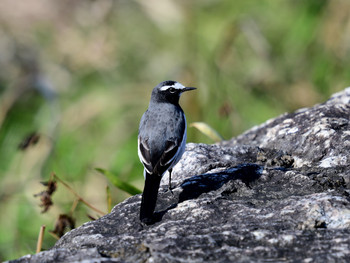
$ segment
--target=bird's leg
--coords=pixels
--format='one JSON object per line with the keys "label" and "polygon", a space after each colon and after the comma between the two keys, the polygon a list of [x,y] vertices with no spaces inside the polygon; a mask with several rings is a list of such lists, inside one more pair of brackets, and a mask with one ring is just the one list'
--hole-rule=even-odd
{"label": "bird's leg", "polygon": [[171,178],[172,168],[168,170],[169,172],[169,181],[168,190],[173,194],[172,188],[171,185]]}

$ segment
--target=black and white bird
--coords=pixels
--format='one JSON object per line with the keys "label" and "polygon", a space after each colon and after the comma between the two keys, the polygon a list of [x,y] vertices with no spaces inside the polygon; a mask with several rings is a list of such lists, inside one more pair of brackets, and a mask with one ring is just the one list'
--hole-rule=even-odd
{"label": "black and white bird", "polygon": [[185,115],[179,104],[180,95],[184,92],[196,89],[192,87],[186,87],[175,81],[164,81],[159,84],[153,89],[148,109],[143,115],[140,122],[138,138],[138,155],[144,167],[144,171],[145,183],[142,197],[140,213],[140,219],[142,223],[150,224],[154,222],[153,214],[156,206],[158,191],[161,179],[165,172],[169,170],[169,189],[171,186],[171,175],[172,169],[178,162],[181,158],[185,150],[186,142],[186,136],[187,128]]}

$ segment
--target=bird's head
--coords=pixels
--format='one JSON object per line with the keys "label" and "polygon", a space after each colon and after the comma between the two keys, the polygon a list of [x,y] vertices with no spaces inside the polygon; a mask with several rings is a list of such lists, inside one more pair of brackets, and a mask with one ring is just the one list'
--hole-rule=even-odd
{"label": "bird's head", "polygon": [[167,102],[175,104],[178,104],[180,96],[183,92],[184,92],[196,89],[197,88],[191,87],[186,87],[181,84],[181,83],[174,81],[169,80],[167,81],[162,82],[155,87],[152,92],[151,99],[152,101],[161,102]]}

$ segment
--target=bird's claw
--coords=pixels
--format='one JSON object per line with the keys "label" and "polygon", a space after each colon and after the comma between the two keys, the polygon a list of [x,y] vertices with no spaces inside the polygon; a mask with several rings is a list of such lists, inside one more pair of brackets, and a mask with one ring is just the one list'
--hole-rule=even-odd
{"label": "bird's claw", "polygon": [[173,190],[173,189],[170,184],[168,187],[168,190],[172,193],[170,194],[174,195]]}

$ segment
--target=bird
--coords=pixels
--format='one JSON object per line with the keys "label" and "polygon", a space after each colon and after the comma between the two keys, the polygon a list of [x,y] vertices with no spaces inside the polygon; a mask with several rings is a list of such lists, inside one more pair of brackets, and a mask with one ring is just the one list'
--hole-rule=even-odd
{"label": "bird", "polygon": [[145,185],[143,190],[140,211],[140,221],[148,225],[154,223],[154,213],[161,179],[165,172],[169,170],[169,188],[171,191],[171,173],[173,168],[180,160],[185,150],[187,134],[187,127],[185,114],[179,104],[179,100],[182,93],[197,89],[193,87],[187,87],[176,81],[169,80],[162,82],[153,88],[148,108],[141,118],[139,127],[138,138],[138,156],[144,168]]}

